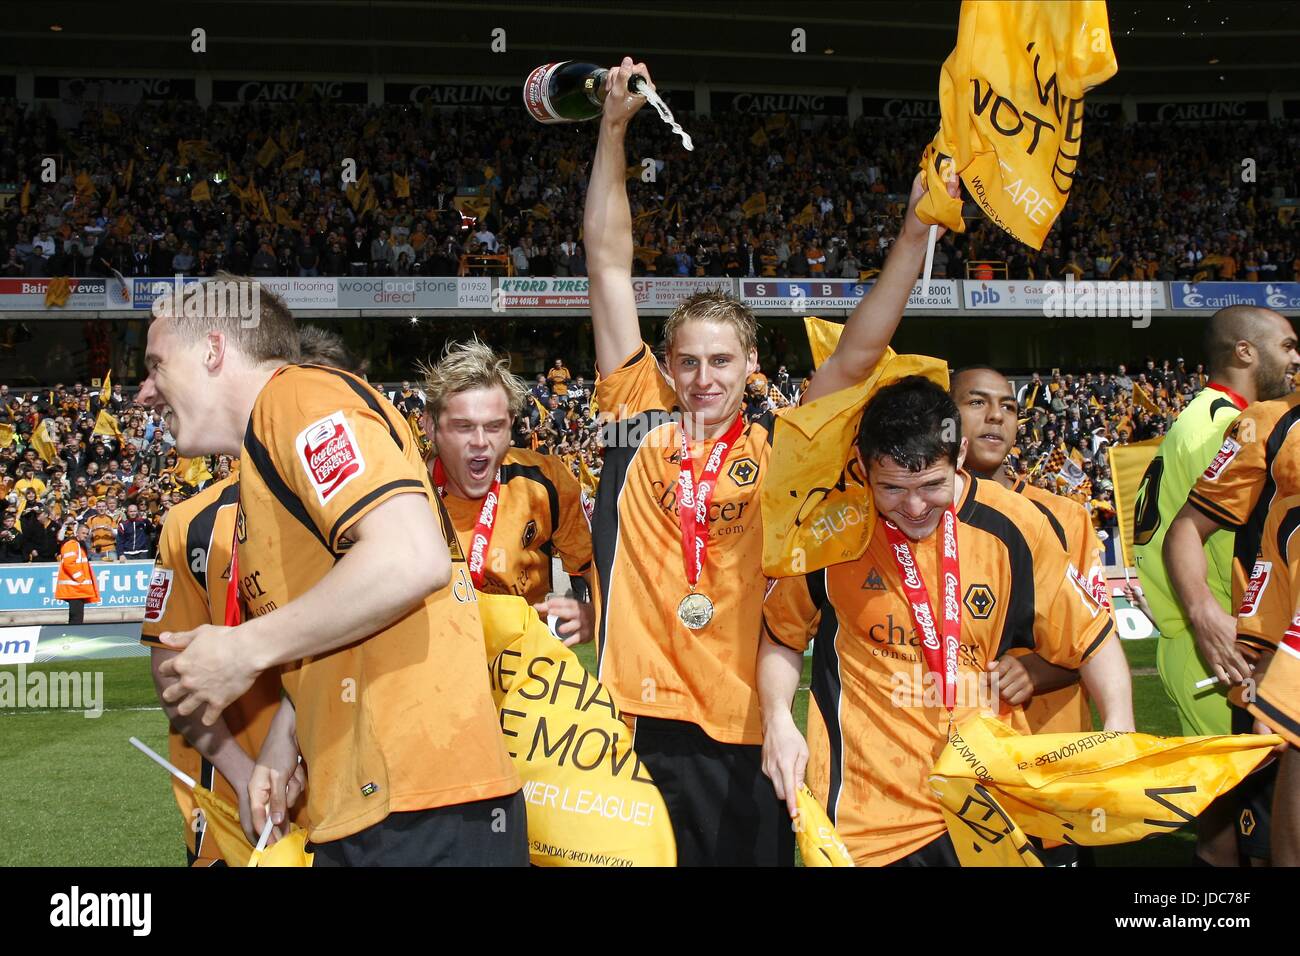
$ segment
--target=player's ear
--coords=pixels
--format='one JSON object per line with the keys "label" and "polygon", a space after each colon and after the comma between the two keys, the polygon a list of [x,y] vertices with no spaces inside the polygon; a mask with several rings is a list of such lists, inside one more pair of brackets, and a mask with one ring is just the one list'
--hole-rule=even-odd
{"label": "player's ear", "polygon": [[968,447],[968,438],[964,436],[961,439],[957,458],[956,467],[959,471],[963,466],[967,455]]}
{"label": "player's ear", "polygon": [[205,368],[212,372],[222,368],[226,354],[227,341],[224,332],[213,330],[207,334],[205,341],[205,349],[203,361]]}
{"label": "player's ear", "polygon": [[747,376],[753,374],[757,371],[759,366],[756,348],[751,348],[748,353],[747,358]]}

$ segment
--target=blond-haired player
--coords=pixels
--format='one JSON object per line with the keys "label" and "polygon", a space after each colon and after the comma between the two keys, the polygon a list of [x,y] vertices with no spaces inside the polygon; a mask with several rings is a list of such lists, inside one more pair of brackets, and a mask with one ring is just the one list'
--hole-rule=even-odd
{"label": "blond-haired player", "polygon": [[[794,861],[790,820],[760,766],[764,728],[755,685],[764,591],[759,495],[775,421],[770,412],[746,423],[742,411],[747,378],[758,368],[756,323],[749,308],[718,292],[695,295],[676,308],[664,327],[665,373],[642,338],[631,279],[633,242],[626,176],[626,129],[645,99],[628,93],[629,76],[637,73],[649,84],[647,68],[626,58],[609,72],[599,140],[586,199],[584,228],[599,377],[596,390],[604,425],[605,458],[593,521],[601,679],[623,711],[635,716],[635,747],[667,801],[681,864],[788,865]],[[920,243],[901,237],[874,291],[809,390],[806,402],[862,380],[883,354],[919,272],[924,252],[924,228]]]}
{"label": "blond-haired player", "polygon": [[559,555],[567,572],[575,577],[591,573],[591,536],[581,488],[561,458],[510,446],[512,426],[528,398],[524,384],[509,371],[509,360],[477,339],[449,345],[439,361],[423,369],[425,394],[424,427],[435,448],[428,464],[431,480],[442,497],[468,561],[475,588],[486,593],[517,595],[526,599],[545,617],[555,618],[555,632],[569,645],[592,640],[594,619],[591,603],[566,597],[547,597],[552,588],[552,554]]}

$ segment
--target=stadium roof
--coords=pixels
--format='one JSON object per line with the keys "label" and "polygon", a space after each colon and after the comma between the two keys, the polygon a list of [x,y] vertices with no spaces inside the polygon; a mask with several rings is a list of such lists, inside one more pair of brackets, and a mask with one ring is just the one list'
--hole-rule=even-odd
{"label": "stadium roof", "polygon": [[[959,4],[954,0],[771,2],[767,0],[554,0],[550,2],[418,2],[414,0],[234,0],[155,3],[44,0],[38,3],[8,5],[0,33],[8,42],[0,70],[52,69],[137,75],[188,72],[280,74],[319,77],[365,74],[520,81],[536,64],[566,57],[611,62],[627,51],[646,61],[660,82],[868,89],[905,93],[934,93],[939,66],[954,44]],[[1103,88],[1106,95],[1227,94],[1300,91],[1300,3],[1251,0],[1111,0],[1110,19],[1121,72]],[[196,26],[207,31],[207,53],[191,53],[190,34]],[[807,30],[807,53],[791,52],[791,29]],[[505,29],[506,52],[490,52],[493,29]]]}

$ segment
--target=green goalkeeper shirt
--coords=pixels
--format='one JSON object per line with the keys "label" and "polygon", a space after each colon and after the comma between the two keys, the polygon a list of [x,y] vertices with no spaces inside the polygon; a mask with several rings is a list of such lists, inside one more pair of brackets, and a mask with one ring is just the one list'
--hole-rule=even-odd
{"label": "green goalkeeper shirt", "polygon": [[[1239,397],[1210,385],[1201,391],[1184,409],[1165,436],[1144,475],[1136,497],[1134,524],[1135,561],[1143,591],[1162,634],[1189,633],[1191,626],[1170,582],[1162,551],[1167,528],[1183,506],[1197,478],[1214,465],[1223,448],[1225,431],[1244,406],[1237,403]],[[1207,564],[1207,584],[1225,611],[1231,613],[1234,531],[1219,529],[1213,532],[1203,545]]]}

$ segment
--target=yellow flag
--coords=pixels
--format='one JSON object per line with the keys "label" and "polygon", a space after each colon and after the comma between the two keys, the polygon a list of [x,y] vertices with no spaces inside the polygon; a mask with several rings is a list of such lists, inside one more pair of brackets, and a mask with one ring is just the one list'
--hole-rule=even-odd
{"label": "yellow flag", "polygon": [[457,196],[453,203],[463,215],[481,219],[491,210],[491,200],[488,196]]}
{"label": "yellow flag", "polygon": [[264,194],[260,189],[256,190],[257,210],[257,216],[262,220],[270,222],[272,218],[271,212]]}
{"label": "yellow flag", "polygon": [[845,224],[852,224],[854,221],[854,212],[852,200],[847,200],[845,205],[844,218]]}
{"label": "yellow flag", "polygon": [[1134,506],[1141,483],[1147,467],[1158,450],[1161,439],[1155,438],[1125,445],[1108,445],[1107,452],[1112,477],[1114,502],[1119,522],[1122,557],[1125,567],[1133,567],[1133,534]]}
{"label": "yellow flag", "polygon": [[106,372],[99,395],[101,404],[107,404],[111,397],[111,368]]}
{"label": "yellow flag", "polygon": [[188,165],[193,161],[197,161],[209,166],[217,164],[222,158],[221,154],[216,151],[206,139],[194,139],[178,141],[177,151],[178,155],[178,162],[182,165]]}
{"label": "yellow flag", "polygon": [[538,203],[531,209],[532,217],[543,220],[551,220],[551,210],[548,204],[542,203]]}
{"label": "yellow flag", "polygon": [[65,306],[71,294],[70,283],[68,277],[59,277],[50,279],[44,299],[45,307],[60,307]]}
{"label": "yellow flag", "polygon": [[957,232],[964,231],[960,200],[948,197],[944,182],[958,174],[986,215],[1016,239],[1038,250],[1069,196],[1081,150],[1084,93],[1117,72],[1104,0],[1028,3],[1015,0],[962,0],[957,43],[944,65],[940,77],[941,128],[924,152],[921,163],[929,191],[916,210],[923,222],[942,224]]}
{"label": "yellow flag", "polygon": [[20,211],[24,216],[28,213],[30,202],[30,191],[31,187],[30,180],[24,183],[20,198]]}
{"label": "yellow flag", "polygon": [[[579,456],[578,460],[579,468],[579,481],[582,488],[594,497],[598,490],[599,482],[599,477],[592,473],[585,459]],[[596,414],[594,409],[592,412],[593,418]]]}
{"label": "yellow flag", "polygon": [[117,188],[115,183],[111,188],[110,194],[105,204],[106,208],[111,211],[117,202]]}
{"label": "yellow flag", "polygon": [[247,867],[255,848],[249,843],[242,830],[237,809],[220,797],[202,786],[195,786],[192,791],[196,803],[203,814],[205,822],[205,839],[214,839],[227,865],[234,867]]}
{"label": "yellow flag", "polygon": [[203,482],[214,478],[208,467],[206,458],[201,457],[189,458],[180,457],[174,467],[174,472],[182,482],[192,487],[196,487]]}
{"label": "yellow flag", "polygon": [[567,176],[573,173],[576,169],[576,162],[562,157],[556,160],[556,167],[563,175]]}
{"label": "yellow flag", "polygon": [[256,158],[259,165],[265,167],[277,157],[280,153],[280,149],[273,138],[268,138],[264,145],[257,154]]}
{"label": "yellow flag", "polygon": [[95,188],[90,176],[85,171],[81,171],[75,178],[76,191],[79,197],[85,198],[95,193]]}
{"label": "yellow flag", "polygon": [[111,109],[105,108],[103,111],[103,122],[105,126],[111,126],[115,127],[121,125],[121,120],[117,113]]}
{"label": "yellow flag", "polygon": [[1136,406],[1154,414],[1159,414],[1160,410],[1154,402],[1135,381],[1132,386],[1132,397],[1133,401]]}
{"label": "yellow flag", "polygon": [[367,192],[359,213],[359,215],[363,216],[377,208],[378,205],[374,190],[371,187]]}
{"label": "yellow flag", "polygon": [[750,138],[750,142],[754,145],[759,147],[768,145],[769,141],[766,130],[760,127]]}
{"label": "yellow flag", "polygon": [[507,747],[523,782],[531,862],[540,866],[673,866],[676,862],[676,843],[661,793],[631,747],[631,735],[608,691],[588,672],[570,649],[554,636],[522,597],[478,594],[493,697],[499,713]]}
{"label": "yellow flag", "polygon": [[808,225],[812,223],[815,215],[815,210],[812,204],[807,204],[798,215],[793,218],[792,223],[796,225]]}
{"label": "yellow flag", "polygon": [[295,120],[292,126],[287,125],[282,128],[279,134],[279,144],[285,152],[289,151],[298,138],[299,121]]}
{"label": "yellow flag", "polygon": [[302,227],[300,221],[293,219],[288,211],[281,205],[275,206],[275,220],[278,225],[293,229],[298,229]]}
{"label": "yellow flag", "polygon": [[168,163],[163,163],[160,167],[156,176],[156,182],[160,184],[164,183],[167,177],[170,168]]}
{"label": "yellow flag", "polygon": [[92,435],[105,435],[120,439],[122,434],[117,418],[105,409],[99,412]]}
{"label": "yellow flag", "polygon": [[765,130],[770,131],[784,129],[788,124],[788,117],[786,113],[776,113],[766,119],[765,126]]}
{"label": "yellow flag", "polygon": [[134,173],[134,166],[135,160],[133,156],[128,163],[123,175],[124,188],[129,191],[132,184]]}
{"label": "yellow flag", "polygon": [[300,149],[286,158],[281,168],[285,171],[301,168],[305,160],[305,151]]}
{"label": "yellow flag", "polygon": [[30,443],[44,462],[49,463],[56,457],[57,447],[53,436],[55,435],[53,423],[49,418],[41,420],[33,431]]}
{"label": "yellow flag", "polygon": [[263,851],[252,850],[247,865],[251,867],[291,868],[312,867],[314,862],[314,854],[306,852],[307,831],[294,825],[290,833]]}
{"label": "yellow flag", "polygon": [[16,437],[15,426],[9,423],[0,423],[0,448],[6,448],[14,444]]}
{"label": "yellow flag", "polygon": [[767,198],[765,192],[759,192],[750,196],[742,205],[742,212],[745,217],[748,218],[767,212]]}
{"label": "yellow flag", "polygon": [[802,785],[796,795],[798,817],[795,823],[796,841],[804,867],[854,867],[852,857],[838,835],[833,824],[806,784]]}
{"label": "yellow flag", "polygon": [[900,355],[889,349],[862,383],[831,394],[777,416],[767,475],[760,495],[764,530],[763,565],[767,577],[784,577],[812,572],[836,563],[855,560],[865,551],[874,528],[875,510],[856,459],[855,442],[863,409],[879,388],[910,375],[921,375],[948,389],[947,362],[923,355]]}
{"label": "yellow flag", "polygon": [[821,319],[816,317],[804,317],[804,324],[812,355],[812,365],[814,370],[821,365],[824,360],[832,354],[839,341],[844,328],[843,324]]}
{"label": "yellow flag", "polygon": [[1282,738],[1246,734],[1200,737],[1157,737],[1149,734],[1104,732],[1022,735],[994,717],[978,716],[964,722],[951,736],[929,776],[930,787],[942,805],[949,832],[963,866],[1042,866],[1023,836],[1088,846],[1127,843],[1174,830],[1192,822],[1211,801],[1231,789],[1265,760]]}
{"label": "yellow flag", "polygon": [[191,201],[211,201],[211,194],[209,184],[205,179],[194,186],[191,192]]}
{"label": "yellow flag", "polygon": [[368,139],[373,137],[379,130],[382,122],[378,119],[373,119],[365,124],[363,128],[363,135]]}
{"label": "yellow flag", "polygon": [[427,458],[432,453],[432,442],[425,433],[421,414],[417,411],[413,411],[407,418],[408,427],[415,442],[420,450],[423,457]]}
{"label": "yellow flag", "polygon": [[410,185],[408,177],[400,174],[394,173],[393,179],[394,187],[394,195],[398,198],[410,198]]}

